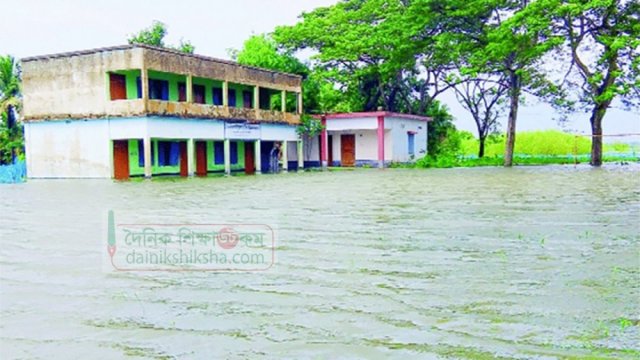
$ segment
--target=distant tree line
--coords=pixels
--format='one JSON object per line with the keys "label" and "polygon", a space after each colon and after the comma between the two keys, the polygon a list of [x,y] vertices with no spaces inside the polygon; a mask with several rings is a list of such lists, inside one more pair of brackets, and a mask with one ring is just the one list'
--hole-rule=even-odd
{"label": "distant tree line", "polygon": [[[272,33],[251,36],[240,50],[231,50],[230,55],[239,63],[297,74],[303,76],[304,112],[315,114],[335,112],[384,110],[430,116],[434,119],[429,128],[429,156],[436,157],[451,151],[460,141],[448,109],[438,99],[447,91],[452,92],[474,119],[477,129],[479,158],[485,155],[485,140],[498,132],[500,115],[507,114],[504,166],[512,166],[519,109],[526,96],[536,97],[554,106],[562,117],[577,111],[587,112],[591,128],[591,164],[598,167],[602,162],[603,119],[614,102],[628,109],[640,106],[640,3],[636,0],[341,0],[337,4],[301,14],[299,23],[291,26],[279,26]],[[21,106],[20,69],[14,58],[6,56],[0,58],[0,163],[12,162],[20,154],[23,143],[21,124],[17,120]],[[167,28],[163,22],[154,21],[150,27],[130,36],[128,42],[169,48],[191,54],[196,48],[188,41],[181,40],[177,46],[164,44]],[[320,127],[306,114],[303,118],[303,127],[317,133]],[[310,61],[301,61],[297,56],[301,50],[311,50]]]}
{"label": "distant tree line", "polygon": [[[615,99],[627,108],[640,105],[640,2],[631,0],[344,0],[332,6],[319,8],[301,15],[297,25],[277,27],[272,34],[252,36],[234,56],[241,63],[297,73],[304,76],[305,110],[312,112],[386,110],[432,116],[435,120],[430,128],[430,151],[436,153],[454,128],[447,110],[437,100],[445,91],[452,91],[475,121],[479,140],[478,156],[483,157],[485,139],[497,131],[499,115],[507,114],[504,166],[512,166],[519,107],[527,94],[552,104],[564,116],[578,110],[587,111],[592,130],[591,164],[599,167],[602,161],[602,124],[604,116]],[[312,50],[311,60],[305,65],[294,57],[299,50]]]}

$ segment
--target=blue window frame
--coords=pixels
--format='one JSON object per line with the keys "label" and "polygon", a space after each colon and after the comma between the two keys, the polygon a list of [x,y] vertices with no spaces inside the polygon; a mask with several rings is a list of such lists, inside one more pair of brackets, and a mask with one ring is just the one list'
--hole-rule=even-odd
{"label": "blue window frame", "polygon": [[[224,141],[214,141],[214,165],[224,165]],[[234,165],[238,163],[238,143],[231,140],[230,145],[230,163]]]}
{"label": "blue window frame", "polygon": [[180,153],[180,149],[179,142],[175,141],[158,141],[157,145],[158,147],[158,166],[175,166],[179,165]]}
{"label": "blue window frame", "polygon": [[228,89],[228,106],[231,107],[236,107],[236,93],[235,89]]}
{"label": "blue window frame", "polygon": [[415,134],[410,132],[409,134],[408,132],[408,154],[411,156],[415,154]]}
{"label": "blue window frame", "polygon": [[219,88],[215,87],[212,89],[213,103],[213,104],[218,106],[223,105],[223,95],[222,88]]}
{"label": "blue window frame", "polygon": [[239,143],[231,141],[233,142],[230,142],[230,163],[233,164],[237,164],[238,162],[238,144]]}
{"label": "blue window frame", "polygon": [[149,98],[159,100],[169,100],[169,82],[165,80],[149,79]]}
{"label": "blue window frame", "polygon": [[[140,167],[144,167],[144,144],[143,140],[138,140],[138,166]],[[153,166],[155,164],[154,147],[155,146],[151,146],[151,162]]]}
{"label": "blue window frame", "polygon": [[142,98],[142,97],[141,79],[139,75],[136,79],[137,97],[138,99]]}
{"label": "blue window frame", "polygon": [[221,141],[215,141],[214,144],[214,163],[215,165],[219,165],[224,164],[224,143]]}

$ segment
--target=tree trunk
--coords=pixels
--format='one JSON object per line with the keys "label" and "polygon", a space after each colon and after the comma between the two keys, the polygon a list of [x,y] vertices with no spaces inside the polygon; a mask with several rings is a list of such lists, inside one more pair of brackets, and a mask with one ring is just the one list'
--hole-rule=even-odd
{"label": "tree trunk", "polygon": [[479,145],[478,158],[482,158],[484,157],[485,149],[485,144],[486,136],[480,136],[479,141]]}
{"label": "tree trunk", "polygon": [[602,165],[602,121],[606,112],[608,104],[604,103],[598,103],[594,108],[590,120],[592,132],[591,158],[590,165],[598,167]]}
{"label": "tree trunk", "polygon": [[513,72],[511,72],[509,76],[510,82],[509,96],[510,100],[510,106],[507,130],[507,135],[504,158],[504,167],[511,167],[513,163],[513,158],[516,133],[516,124],[521,88],[520,76]]}

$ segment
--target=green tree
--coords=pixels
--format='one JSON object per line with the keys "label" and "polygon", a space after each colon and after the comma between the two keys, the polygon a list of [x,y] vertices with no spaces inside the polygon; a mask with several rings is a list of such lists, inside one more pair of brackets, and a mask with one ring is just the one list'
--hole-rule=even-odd
{"label": "green tree", "polygon": [[[323,7],[301,15],[302,20],[295,25],[277,27],[274,33],[274,39],[281,45],[290,50],[298,50],[309,49],[315,52],[312,58],[314,69],[347,97],[349,106],[358,110],[371,111],[381,107],[391,111],[410,108],[423,92],[415,91],[422,81],[415,69],[416,60],[410,52],[415,48],[411,40],[404,37],[408,32],[403,29],[411,24],[404,23],[403,17],[410,2],[398,0],[347,0],[328,7]],[[427,107],[426,105],[420,109],[423,115]]]}
{"label": "green tree", "polygon": [[190,42],[181,39],[179,45],[177,46],[166,45],[164,41],[165,36],[168,34],[167,26],[162,22],[154,20],[151,26],[142,30],[135,34],[130,35],[128,39],[128,44],[144,44],[159,47],[167,48],[180,51],[186,53],[192,53],[195,51],[195,47]]}
{"label": "green tree", "polygon": [[17,116],[22,104],[20,70],[19,65],[11,55],[0,56],[0,129],[0,163],[11,163],[17,152],[21,152],[23,147],[23,134],[21,125],[17,124]]}
{"label": "green tree", "polygon": [[484,79],[468,79],[453,86],[454,91],[459,102],[472,116],[476,125],[478,136],[478,158],[484,157],[485,151],[485,143],[488,136],[498,131],[498,118],[501,114],[503,109],[505,95],[508,89],[499,78],[496,81]]}
{"label": "green tree", "polygon": [[[346,108],[341,104],[342,100],[341,92],[334,87],[314,70],[310,69],[308,65],[296,58],[290,50],[280,48],[270,35],[254,35],[245,41],[241,50],[229,50],[230,56],[239,63],[243,65],[253,66],[299,75],[303,78],[302,86],[304,94],[303,101],[303,108],[306,113],[321,113],[335,111],[336,108]],[[295,108],[296,99],[288,99],[287,108]],[[280,99],[278,99],[274,107],[279,108]]]}
{"label": "green tree", "polygon": [[460,73],[476,78],[488,75],[503,79],[500,84],[506,89],[509,107],[504,160],[504,166],[512,166],[517,121],[519,106],[525,91],[534,94],[548,83],[539,69],[542,57],[558,43],[545,22],[535,17],[530,17],[525,10],[537,2],[530,2],[526,0],[426,0],[433,13],[441,13],[443,18],[442,30],[437,36],[440,50],[459,58]]}
{"label": "green tree", "polygon": [[559,53],[569,53],[569,71],[564,80],[564,86],[574,90],[577,100],[576,104],[558,102],[571,112],[573,104],[589,112],[592,135],[591,164],[596,167],[602,165],[602,122],[607,110],[615,99],[620,99],[624,106],[640,106],[640,2],[631,0],[543,0],[538,8],[533,8],[529,15],[541,19],[547,19],[549,28],[554,29],[554,34],[564,41]]}

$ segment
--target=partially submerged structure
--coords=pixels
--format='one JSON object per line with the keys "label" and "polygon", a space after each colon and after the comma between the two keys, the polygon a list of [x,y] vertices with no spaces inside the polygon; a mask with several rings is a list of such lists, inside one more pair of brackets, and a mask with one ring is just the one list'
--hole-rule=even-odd
{"label": "partially submerged structure", "polygon": [[382,111],[333,114],[317,116],[322,122],[324,129],[319,137],[313,140],[308,149],[307,157],[308,165],[337,166],[347,167],[360,166],[371,166],[384,167],[393,162],[398,163],[408,163],[427,154],[427,129],[428,123],[431,119],[427,117]]}
{"label": "partially submerged structure", "polygon": [[249,174],[269,170],[268,156],[275,142],[282,143],[283,169],[303,167],[302,145],[296,130],[302,110],[301,80],[299,76],[239,65],[233,62],[138,44],[26,58],[22,60],[24,105],[25,143],[28,177],[33,178],[108,178],[125,179],[131,176],[150,176],[163,174],[206,175],[211,172],[242,171]]}

